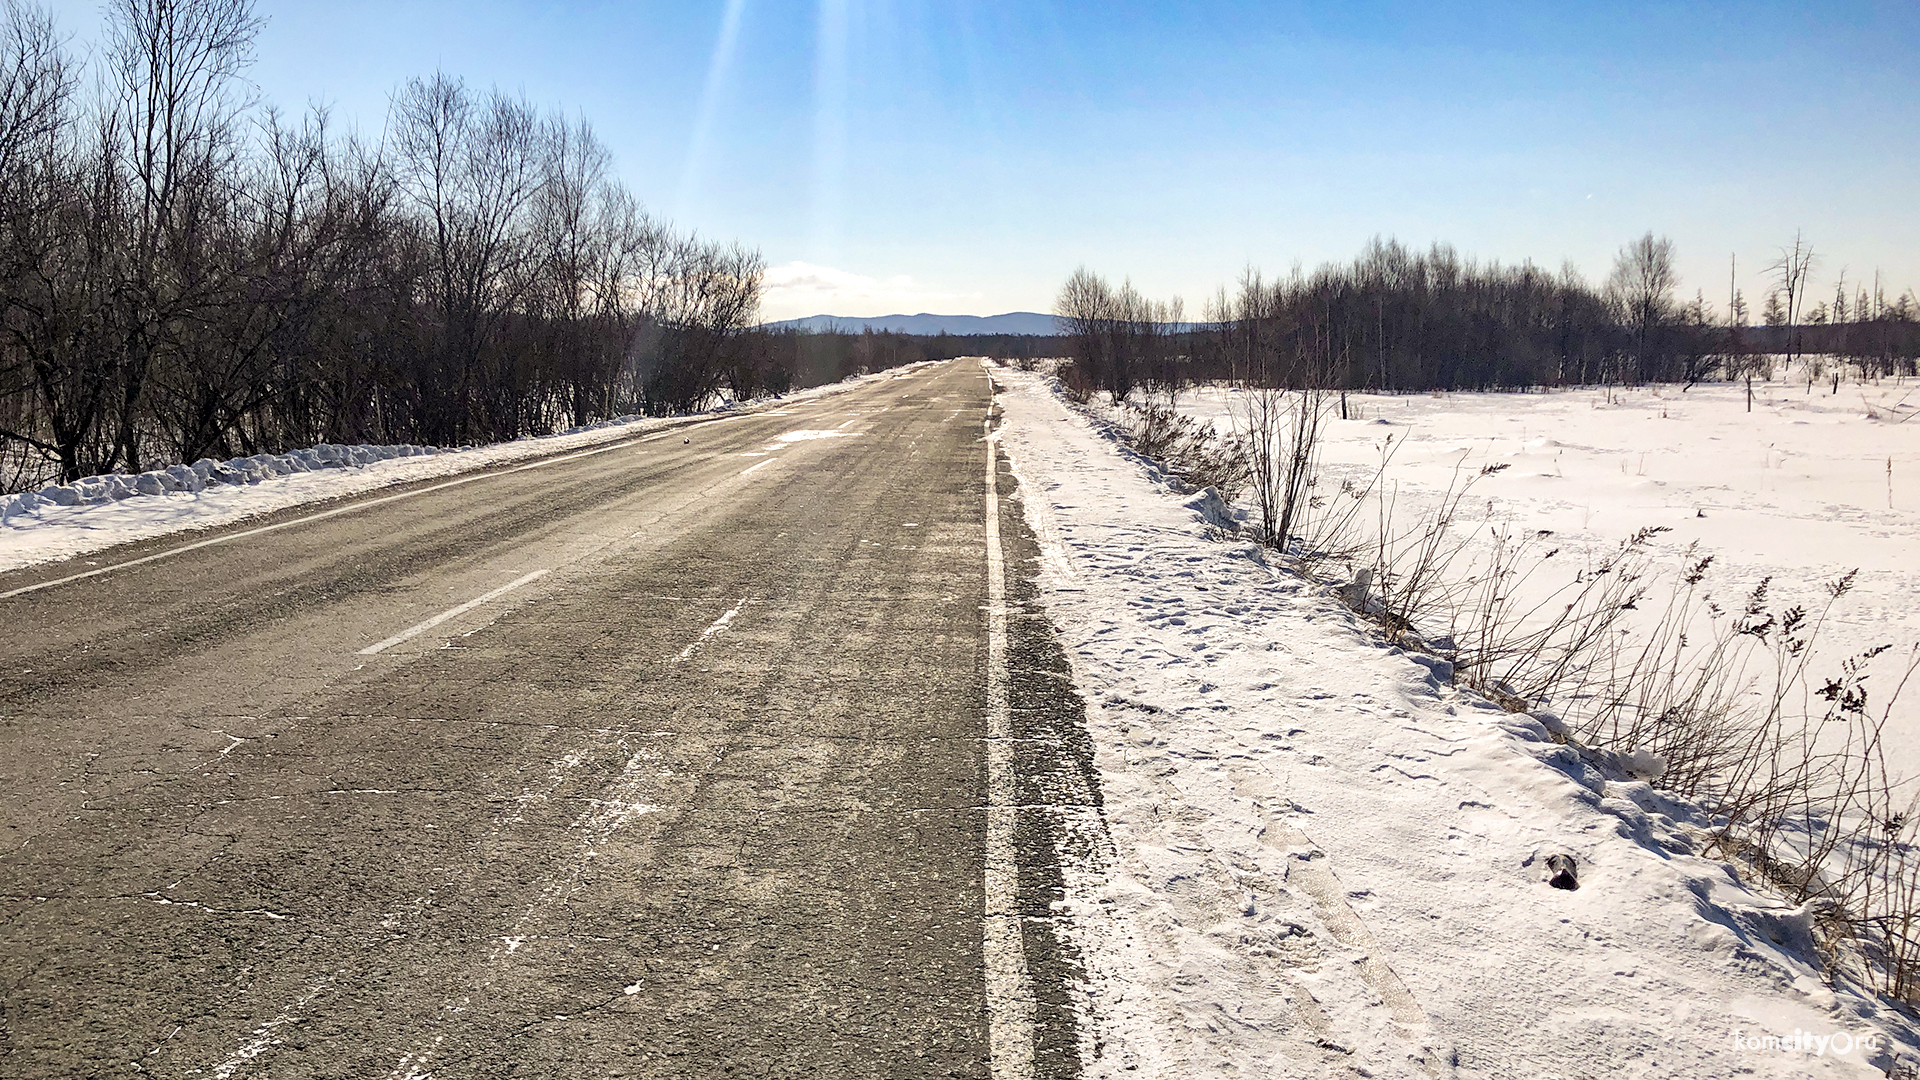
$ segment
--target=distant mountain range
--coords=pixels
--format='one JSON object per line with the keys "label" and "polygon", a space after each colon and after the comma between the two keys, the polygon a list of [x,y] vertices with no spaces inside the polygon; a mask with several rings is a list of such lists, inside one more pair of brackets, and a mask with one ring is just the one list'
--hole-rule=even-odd
{"label": "distant mountain range", "polygon": [[814,332],[833,331],[857,333],[867,329],[905,334],[933,336],[943,334],[960,336],[991,334],[1022,335],[1056,335],[1058,331],[1053,315],[1030,312],[1013,312],[992,316],[920,314],[912,315],[899,314],[877,317],[844,317],[825,314],[765,324],[770,329],[795,329]]}

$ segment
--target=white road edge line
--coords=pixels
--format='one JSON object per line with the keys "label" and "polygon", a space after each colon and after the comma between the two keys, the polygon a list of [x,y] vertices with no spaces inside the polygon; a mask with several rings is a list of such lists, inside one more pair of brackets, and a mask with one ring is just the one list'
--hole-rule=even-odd
{"label": "white road edge line", "polygon": [[692,657],[699,647],[715,634],[725,629],[750,599],[749,597],[744,597],[706,628],[696,639],[688,644],[671,662],[682,662]]}
{"label": "white road edge line", "polygon": [[375,655],[390,647],[404,642],[432,628],[542,577],[550,573],[550,569],[541,569],[495,589],[481,596],[452,608],[386,639],[358,651],[360,655]]}
{"label": "white road edge line", "polygon": [[771,457],[741,471],[739,475],[744,476],[752,473],[775,462],[777,458]]}
{"label": "white road edge line", "polygon": [[205,548],[313,522],[487,479],[572,461],[632,446],[649,439],[635,439],[586,451],[546,459],[497,472],[491,471],[411,491],[355,503],[291,520],[193,543],[151,555],[31,585],[0,593],[2,600],[144,564]]}
{"label": "white road edge line", "polygon": [[1033,994],[1025,958],[1017,902],[1018,868],[1014,842],[1017,801],[1012,755],[1005,568],[1001,546],[996,473],[997,442],[992,433],[992,404],[990,398],[986,423],[985,543],[986,547],[988,634],[986,755],[987,772],[983,939],[991,1080],[1030,1080],[1033,1076]]}

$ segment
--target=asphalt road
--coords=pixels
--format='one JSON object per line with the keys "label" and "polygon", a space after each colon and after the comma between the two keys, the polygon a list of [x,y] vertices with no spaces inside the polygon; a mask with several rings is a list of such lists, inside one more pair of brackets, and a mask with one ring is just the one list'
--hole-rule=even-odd
{"label": "asphalt road", "polygon": [[[362,507],[310,522],[314,507],[275,516],[289,526],[0,600],[0,1076],[328,1077],[1069,1076],[1079,1064],[1069,991],[1074,961],[1053,921],[1060,852],[1085,841],[1099,802],[1070,679],[1022,573],[1033,553],[1001,466],[998,503],[987,497],[989,380],[973,362],[954,362],[775,411],[701,424]],[[1007,673],[999,742],[1016,775],[989,800],[993,665]],[[982,941],[998,915],[1017,928],[1017,996]],[[183,548],[200,534],[90,556],[101,567]],[[987,516],[997,506],[1006,589],[990,598]],[[1015,912],[988,910],[995,864],[1012,873]],[[0,594],[74,572],[71,566],[0,575]],[[1014,823],[993,839],[990,800]]]}

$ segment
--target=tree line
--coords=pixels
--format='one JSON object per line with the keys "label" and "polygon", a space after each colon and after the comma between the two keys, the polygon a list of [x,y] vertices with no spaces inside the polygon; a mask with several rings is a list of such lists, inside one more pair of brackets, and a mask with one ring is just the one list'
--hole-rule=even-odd
{"label": "tree line", "polygon": [[462,444],[540,434],[627,413],[691,410],[728,385],[774,388],[794,372],[745,333],[757,320],[764,264],[758,252],[685,234],[649,216],[613,174],[611,155],[589,126],[495,89],[482,91],[441,72],[409,81],[395,92],[385,130],[373,141],[337,131],[322,108],[292,118],[256,97],[242,77],[263,24],[250,0],[108,0],[103,45],[83,62],[70,53],[49,13],[22,0],[0,0],[0,491],[95,474],[332,442]]}
{"label": "tree line", "polygon": [[[1890,303],[1878,288],[1798,316],[1813,255],[1799,238],[1770,271],[1777,286],[1767,301],[1769,327],[1748,327],[1745,300],[1734,290],[1724,317],[1711,309],[1702,294],[1681,302],[1672,242],[1650,233],[1622,248],[1606,281],[1596,288],[1569,265],[1552,274],[1535,266],[1477,262],[1440,243],[1422,252],[1392,240],[1373,240],[1355,260],[1270,280],[1253,269],[1209,300],[1198,321],[1186,322],[1182,303],[1145,298],[1128,280],[1117,286],[1083,266],[1063,286],[1054,305],[1070,360],[1061,373],[1071,388],[1124,398],[1140,387],[1174,389],[1196,380],[1231,379],[1272,386],[1385,391],[1507,389],[1576,385],[1681,382],[1771,370],[1771,354],[1812,352],[1856,358],[1864,374],[1912,373],[1920,347],[1920,308],[1910,290]],[[1854,320],[1835,330],[1836,312]]]}
{"label": "tree line", "polygon": [[1890,300],[1877,272],[1871,290],[1861,281],[1850,291],[1845,268],[1837,275],[1831,301],[1813,296],[1810,279],[1817,255],[1799,235],[1768,268],[1774,282],[1762,306],[1762,327],[1748,327],[1746,303],[1737,289],[1731,292],[1729,323],[1732,327],[1728,374],[1772,377],[1773,357],[1783,355],[1792,360],[1804,356],[1812,358],[1806,374],[1817,380],[1833,362],[1836,380],[1842,367],[1852,367],[1860,378],[1913,373],[1915,356],[1920,355],[1920,302],[1911,289]]}

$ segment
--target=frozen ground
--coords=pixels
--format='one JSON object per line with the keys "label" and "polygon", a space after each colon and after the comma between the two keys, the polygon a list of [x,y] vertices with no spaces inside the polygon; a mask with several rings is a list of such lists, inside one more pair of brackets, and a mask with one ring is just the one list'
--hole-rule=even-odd
{"label": "frozen ground", "polygon": [[[1823,585],[1858,567],[1855,589],[1835,606],[1811,670],[1823,675],[1836,671],[1842,658],[1882,643],[1896,647],[1880,660],[1878,688],[1889,687],[1910,645],[1920,641],[1920,420],[1920,380],[1888,380],[1874,386],[1843,383],[1837,396],[1821,385],[1757,382],[1752,413],[1741,386],[1721,384],[1522,393],[1349,395],[1349,420],[1331,419],[1323,435],[1327,476],[1364,482],[1376,471],[1389,436],[1395,445],[1384,486],[1397,500],[1396,520],[1412,521],[1429,512],[1455,476],[1498,462],[1510,467],[1476,482],[1466,510],[1474,519],[1554,531],[1553,543],[1567,551],[1605,552],[1644,526],[1667,527],[1655,544],[1673,566],[1690,544],[1717,557],[1706,586],[1725,602],[1770,576],[1774,600],[1820,608]],[[1920,692],[1896,706],[1890,755],[1900,774],[1920,777]],[[1181,409],[1228,429],[1232,395],[1217,388],[1182,396]],[[1544,574],[1531,584],[1537,590],[1559,579]]]}
{"label": "frozen ground", "polygon": [[[201,490],[164,490],[152,483],[141,485],[154,493],[135,493],[135,485],[149,476],[91,478],[36,499],[0,495],[0,571],[73,558],[118,544],[228,524],[295,506],[357,494],[389,486],[445,477],[611,444],[684,423],[687,418],[655,419],[628,417],[557,435],[456,450],[410,447],[329,447],[320,455],[311,450],[221,463],[236,482],[200,484]],[[889,378],[911,369],[903,368],[791,393],[784,398],[728,407],[718,412],[763,411],[842,390],[864,381]],[[86,500],[76,505],[59,504],[76,496]]]}
{"label": "frozen ground", "polygon": [[[1390,649],[1324,590],[1270,570],[1251,544],[1209,539],[1198,500],[1122,451],[1034,376],[1002,370],[1003,444],[1020,476],[1025,510],[1042,545],[1041,592],[1086,696],[1111,846],[1068,875],[1068,902],[1087,970],[1085,1051],[1092,1076],[1380,1076],[1561,1077],[1876,1076],[1894,1053],[1914,1061],[1915,1032],[1868,996],[1824,985],[1805,913],[1744,887],[1726,865],[1704,856],[1689,809],[1582,761],[1527,717],[1509,715],[1435,681],[1419,658]],[[1504,409],[1476,398],[1451,428],[1436,424],[1407,467],[1445,470],[1460,451],[1546,457],[1509,490],[1546,489],[1557,513],[1596,534],[1707,509],[1701,527],[1838,495],[1797,456],[1744,464],[1775,479],[1766,499],[1744,497],[1726,474],[1679,490],[1664,462],[1685,460],[1687,423],[1647,394],[1622,407],[1571,394],[1528,401],[1560,412],[1508,429]],[[1780,402],[1767,422],[1846,430],[1845,415]],[[1868,548],[1898,520],[1856,505],[1849,537]],[[1570,852],[1581,865],[1578,891],[1549,888],[1546,856]],[[1406,412],[1446,410],[1442,399],[1368,403],[1405,433]],[[1636,455],[1622,479],[1602,432],[1616,445],[1647,444],[1646,476]],[[1341,453],[1360,457],[1369,429],[1357,421],[1337,433]],[[1726,472],[1743,459],[1729,423],[1716,425]],[[1550,439],[1560,445],[1560,473],[1607,483],[1552,482]],[[1880,1051],[1838,1050],[1861,1035],[1882,1041]]]}

